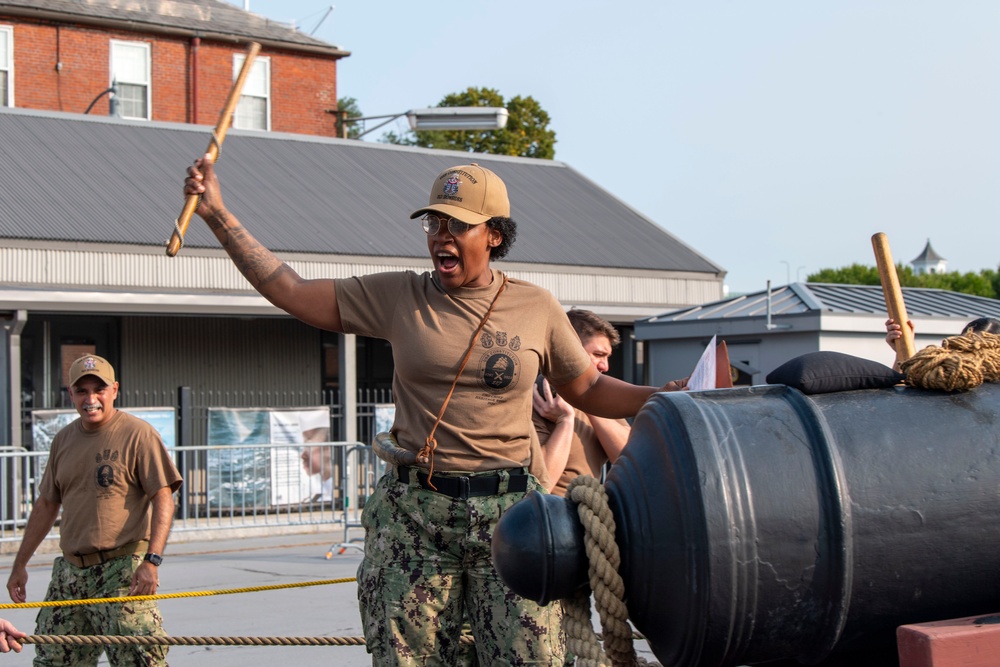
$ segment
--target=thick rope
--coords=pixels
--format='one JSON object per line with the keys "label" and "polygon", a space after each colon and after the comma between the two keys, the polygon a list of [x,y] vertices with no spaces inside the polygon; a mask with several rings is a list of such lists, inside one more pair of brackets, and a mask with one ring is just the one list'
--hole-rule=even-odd
{"label": "thick rope", "polygon": [[941,347],[928,346],[900,364],[901,371],[906,374],[906,384],[921,388],[948,391],[964,391],[975,388],[984,382],[1000,382],[1000,337],[994,334],[969,332],[944,339]]}
{"label": "thick rope", "polygon": [[197,597],[264,591],[355,582],[356,578],[345,578],[286,584],[282,584],[231,589],[136,596],[74,600],[58,600],[27,603],[12,603],[0,604],[0,609],[16,609],[101,604]]}
{"label": "thick rope", "polygon": [[567,651],[575,657],[576,665],[580,667],[608,667],[603,650],[596,634],[593,629],[590,604],[590,589],[579,591],[573,599],[564,600],[563,605],[564,609],[563,626],[567,635]]}
{"label": "thick rope", "polygon": [[573,480],[567,490],[567,497],[577,503],[578,514],[585,531],[585,549],[588,557],[590,584],[604,633],[604,651],[608,662],[601,662],[599,658],[591,658],[593,640],[580,635],[594,633],[590,622],[589,595],[585,591],[571,602],[564,605],[571,620],[567,625],[567,634],[571,636],[570,643],[581,650],[580,656],[586,656],[580,664],[586,667],[609,664],[618,667],[651,664],[636,655],[632,641],[633,632],[628,622],[628,613],[624,600],[624,583],[617,570],[620,564],[620,553],[615,540],[615,524],[604,487],[593,477],[582,475]]}

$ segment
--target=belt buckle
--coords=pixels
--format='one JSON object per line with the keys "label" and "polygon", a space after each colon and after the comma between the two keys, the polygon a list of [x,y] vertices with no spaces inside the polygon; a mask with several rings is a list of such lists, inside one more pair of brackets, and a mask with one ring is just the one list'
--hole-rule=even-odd
{"label": "belt buckle", "polygon": [[470,478],[466,476],[456,477],[459,483],[459,498],[463,500],[467,500],[470,496],[471,487],[470,486]]}

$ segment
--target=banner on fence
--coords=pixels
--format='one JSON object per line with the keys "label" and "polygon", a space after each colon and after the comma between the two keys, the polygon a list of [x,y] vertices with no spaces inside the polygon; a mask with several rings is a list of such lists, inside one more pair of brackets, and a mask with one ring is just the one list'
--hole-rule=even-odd
{"label": "banner on fence", "polygon": [[[211,506],[229,508],[234,507],[247,508],[330,499],[323,497],[325,488],[332,490],[332,471],[324,478],[326,467],[313,465],[314,456],[320,461],[329,456],[329,448],[317,447],[309,443],[327,443],[330,439],[330,414],[328,406],[306,408],[208,408],[208,445],[229,445],[227,450],[208,450],[208,499]],[[270,449],[245,446],[265,444],[298,444],[302,447],[281,447]]]}

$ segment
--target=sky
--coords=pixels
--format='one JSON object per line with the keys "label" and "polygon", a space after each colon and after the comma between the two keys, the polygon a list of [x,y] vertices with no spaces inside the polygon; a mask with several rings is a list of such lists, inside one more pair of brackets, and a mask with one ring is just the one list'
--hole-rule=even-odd
{"label": "sky", "polygon": [[[575,0],[438,3],[376,0],[247,0],[251,12],[289,24],[352,53],[338,65],[338,97],[355,97],[364,115],[383,115],[436,105],[445,95],[472,87],[494,87],[506,98],[531,95],[550,114],[557,141],[556,157],[725,270],[730,295],[798,281],[821,269],[875,263],[871,236],[886,233],[895,262],[910,263],[930,240],[951,271],[972,272],[1000,267],[1000,205],[1000,2],[901,0],[773,1]],[[389,129],[406,131],[405,118]]]}

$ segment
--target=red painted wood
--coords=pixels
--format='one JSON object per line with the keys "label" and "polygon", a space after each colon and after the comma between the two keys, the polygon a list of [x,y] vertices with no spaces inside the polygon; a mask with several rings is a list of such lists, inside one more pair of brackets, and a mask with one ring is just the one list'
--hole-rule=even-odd
{"label": "red painted wood", "polygon": [[1000,663],[1000,614],[995,614],[900,626],[897,630],[897,642],[901,667],[997,667]]}

